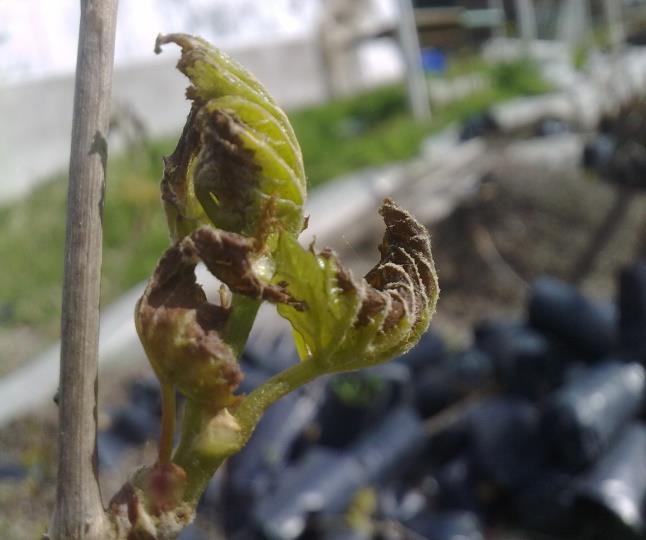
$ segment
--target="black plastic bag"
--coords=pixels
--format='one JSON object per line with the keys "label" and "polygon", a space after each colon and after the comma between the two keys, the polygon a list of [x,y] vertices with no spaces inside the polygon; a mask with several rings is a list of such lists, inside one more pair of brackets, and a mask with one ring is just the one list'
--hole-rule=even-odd
{"label": "black plastic bag", "polygon": [[551,453],[557,463],[574,471],[595,462],[610,445],[618,433],[641,408],[646,385],[644,368],[640,364],[610,361],[588,368],[548,398],[543,412],[542,431],[550,447]]}
{"label": "black plastic bag", "polygon": [[616,310],[610,305],[596,303],[584,297],[575,287],[553,278],[541,278],[533,284],[529,299],[529,322],[534,328],[557,337],[571,347],[596,358],[604,357],[612,351],[617,341],[617,321]]}
{"label": "black plastic bag", "polygon": [[642,424],[632,424],[625,429],[616,443],[601,459],[577,484],[575,504],[580,537],[590,539],[634,540],[643,539],[646,535],[644,508],[646,497],[646,427]]}

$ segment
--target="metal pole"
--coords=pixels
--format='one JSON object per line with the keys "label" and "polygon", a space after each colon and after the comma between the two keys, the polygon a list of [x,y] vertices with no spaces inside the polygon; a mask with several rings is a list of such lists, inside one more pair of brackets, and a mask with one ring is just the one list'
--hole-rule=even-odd
{"label": "metal pole", "polygon": [[625,31],[623,21],[622,6],[620,0],[604,0],[603,2],[605,15],[608,27],[611,45],[615,51],[622,47],[625,39]]}
{"label": "metal pole", "polygon": [[535,40],[537,36],[537,30],[536,17],[534,5],[532,0],[515,0],[516,11],[520,32],[520,34],[526,48],[528,48],[531,42]]}
{"label": "metal pole", "polygon": [[495,9],[501,14],[501,18],[500,23],[496,26],[495,33],[496,37],[505,38],[507,31],[506,27],[507,19],[503,0],[488,0],[488,5],[490,9]]}
{"label": "metal pole", "polygon": [[427,82],[421,62],[421,53],[413,7],[411,0],[399,0],[400,15],[399,20],[399,38],[406,66],[406,77],[408,96],[413,115],[417,121],[428,121],[431,117],[430,101]]}

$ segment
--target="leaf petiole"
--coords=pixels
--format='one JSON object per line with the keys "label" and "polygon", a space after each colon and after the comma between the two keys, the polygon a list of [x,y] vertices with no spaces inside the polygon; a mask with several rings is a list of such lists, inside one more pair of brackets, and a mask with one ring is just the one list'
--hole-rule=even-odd
{"label": "leaf petiole", "polygon": [[233,414],[241,428],[241,434],[242,444],[245,444],[262,415],[269,406],[285,395],[325,373],[324,368],[315,359],[311,358],[292,366],[273,376],[245,397],[240,405]]}

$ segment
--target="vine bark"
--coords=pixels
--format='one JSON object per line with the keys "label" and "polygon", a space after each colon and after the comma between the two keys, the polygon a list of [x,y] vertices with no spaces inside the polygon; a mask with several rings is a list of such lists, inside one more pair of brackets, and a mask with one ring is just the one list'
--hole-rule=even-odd
{"label": "vine bark", "polygon": [[117,0],[81,0],[81,6],[69,175],[61,331],[61,356],[59,400],[58,474],[56,505],[50,526],[49,537],[53,540],[98,540],[109,536],[110,526],[105,516],[97,477],[96,456],[96,431],[100,277],[102,258],[102,213],[107,157],[107,134],[109,121],[117,5]]}

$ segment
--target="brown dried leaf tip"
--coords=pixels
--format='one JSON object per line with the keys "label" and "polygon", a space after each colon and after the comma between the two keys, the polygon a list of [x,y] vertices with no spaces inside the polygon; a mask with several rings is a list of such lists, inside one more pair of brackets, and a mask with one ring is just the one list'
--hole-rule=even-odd
{"label": "brown dried leaf tip", "polygon": [[[381,256],[380,261],[366,274],[365,279],[372,288],[366,291],[366,297],[362,304],[360,315],[375,308],[375,304],[388,303],[390,307],[383,324],[383,330],[386,331],[394,326],[405,316],[411,317],[414,326],[419,322],[427,323],[433,313],[439,292],[438,282],[431,249],[431,240],[427,229],[405,210],[389,199],[385,199],[380,211],[386,226],[386,230],[379,249]],[[375,293],[381,293],[382,301],[377,301]]]}

